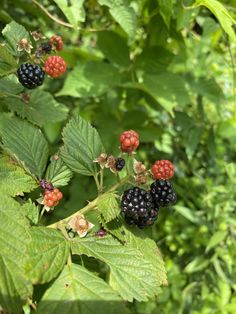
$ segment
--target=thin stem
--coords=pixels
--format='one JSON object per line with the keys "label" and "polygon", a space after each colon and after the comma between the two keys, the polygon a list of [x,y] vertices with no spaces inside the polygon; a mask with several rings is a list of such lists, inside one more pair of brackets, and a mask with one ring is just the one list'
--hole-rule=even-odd
{"label": "thin stem", "polygon": [[103,191],[103,182],[104,177],[103,173],[104,175],[103,169],[101,169],[100,174],[100,190]]}
{"label": "thin stem", "polygon": [[6,92],[2,93],[0,93],[0,97],[7,97],[8,96],[19,99],[21,100],[21,96]]}
{"label": "thin stem", "polygon": [[100,192],[100,188],[101,190],[100,185],[98,178],[98,174],[96,174],[95,176],[94,174],[94,178],[97,188],[98,192]]}
{"label": "thin stem", "polygon": [[63,21],[55,17],[42,5],[37,1],[36,0],[32,0],[32,2],[36,5],[51,19],[55,22],[61,25],[65,26],[69,28],[74,28],[74,26],[69,23]]}
{"label": "thin stem", "polygon": [[[56,222],[52,224],[47,226],[47,227],[52,228],[61,229],[61,226],[65,226],[71,219],[79,215],[85,214],[86,213],[96,208],[98,201],[101,196],[98,196],[97,198],[90,202],[84,207],[66,218]],[[130,180],[130,176],[127,176],[124,178],[118,183],[112,186],[107,192],[108,193],[112,192],[116,190],[121,186]]]}
{"label": "thin stem", "polygon": [[52,20],[58,24],[62,25],[63,26],[74,29],[79,30],[84,33],[89,32],[95,32],[102,31],[106,30],[106,28],[98,29],[81,29],[80,27],[76,27],[76,28],[71,24],[64,21],[58,18],[53,15],[42,5],[37,1],[36,0],[32,0],[33,3],[37,6]]}

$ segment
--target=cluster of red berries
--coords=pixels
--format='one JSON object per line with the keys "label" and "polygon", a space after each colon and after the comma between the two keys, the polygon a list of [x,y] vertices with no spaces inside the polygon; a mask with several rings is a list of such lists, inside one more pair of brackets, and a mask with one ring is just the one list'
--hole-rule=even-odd
{"label": "cluster of red berries", "polygon": [[130,153],[130,154],[134,152],[138,147],[140,143],[139,140],[139,136],[137,132],[133,130],[127,130],[129,131],[125,131],[120,135],[119,139],[120,143],[120,147],[123,152]]}
{"label": "cluster of red berries", "polygon": [[56,188],[55,187],[52,191],[49,190],[45,190],[44,194],[44,198],[43,201],[44,205],[48,206],[49,207],[54,207],[58,205],[59,201],[60,200],[61,200],[63,196],[62,192],[60,192],[60,190]]}
{"label": "cluster of red berries", "polygon": [[[54,78],[58,77],[62,75],[66,72],[66,68],[67,68],[65,60],[61,57],[56,55],[51,55],[53,56],[48,56],[44,62],[43,68],[38,65],[33,64],[29,63],[25,63],[20,66],[17,71],[17,75],[20,83],[25,87],[29,89],[33,89],[43,84],[45,72],[50,76]],[[61,51],[64,46],[63,41],[61,37],[57,35],[53,35],[48,42],[41,43],[41,46],[36,50],[35,55],[37,60],[34,62],[38,63],[43,58],[45,54],[49,54],[52,50]],[[37,67],[37,71],[35,71],[35,67]]]}

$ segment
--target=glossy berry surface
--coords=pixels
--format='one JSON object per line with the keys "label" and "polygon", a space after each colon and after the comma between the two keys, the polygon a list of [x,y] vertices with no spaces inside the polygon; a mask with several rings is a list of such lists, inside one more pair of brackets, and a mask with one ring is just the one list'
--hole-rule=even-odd
{"label": "glossy berry surface", "polygon": [[157,207],[165,207],[175,203],[177,199],[176,193],[175,192],[170,181],[159,179],[161,180],[157,180],[151,184],[150,188],[150,192]]}
{"label": "glossy berry surface", "polygon": [[54,49],[58,51],[63,50],[64,45],[61,36],[57,35],[53,35],[50,39],[50,44],[54,47],[56,48]]}
{"label": "glossy berry surface", "polygon": [[48,206],[49,207],[56,207],[54,206],[58,205],[60,199],[61,200],[63,196],[63,194],[58,190],[60,189],[53,189],[53,191],[47,190],[45,191],[44,196],[44,205]]}
{"label": "glossy berry surface", "polygon": [[158,160],[152,165],[151,169],[154,179],[170,179],[174,174],[174,165],[168,160]]}
{"label": "glossy berry surface", "polygon": [[124,159],[119,157],[119,158],[116,159],[115,163],[115,167],[117,171],[120,171],[124,168],[125,164],[125,160]]}
{"label": "glossy berry surface", "polygon": [[120,147],[123,152],[131,153],[135,151],[139,145],[139,136],[137,132],[133,130],[127,130],[129,131],[125,131],[120,135],[119,139],[120,143]]}
{"label": "glossy berry surface", "polygon": [[28,63],[24,63],[18,68],[17,73],[18,79],[21,84],[25,87],[29,89],[33,89],[43,84],[45,73],[39,65],[32,64]]}
{"label": "glossy berry surface", "polygon": [[49,56],[46,60],[44,65],[44,69],[47,74],[52,77],[58,77],[65,73],[66,69],[66,63],[62,57],[58,56]]}
{"label": "glossy berry surface", "polygon": [[144,228],[144,227],[152,225],[157,218],[157,214],[159,209],[154,205],[153,199],[150,193],[138,187],[134,187],[125,191],[122,197],[121,204],[122,212],[124,216],[126,222],[131,225],[136,225],[140,228]]}

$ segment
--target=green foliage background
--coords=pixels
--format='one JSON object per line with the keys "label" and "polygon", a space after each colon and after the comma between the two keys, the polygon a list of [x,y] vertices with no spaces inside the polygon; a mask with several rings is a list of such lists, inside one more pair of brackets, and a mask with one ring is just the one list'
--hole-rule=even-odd
{"label": "green foliage background", "polygon": [[[13,20],[22,25],[29,31],[38,28],[48,37],[55,33],[63,36],[65,48],[61,54],[68,64],[67,75],[58,80],[46,79],[44,86],[30,93],[33,101],[27,105],[8,92],[14,90],[17,95],[21,90],[14,77],[0,79],[0,113],[11,111],[41,127],[50,145],[48,149],[50,154],[56,153],[61,144],[61,130],[71,115],[77,112],[96,127],[107,151],[118,155],[118,136],[124,130],[132,128],[140,133],[141,145],[137,155],[149,167],[157,159],[169,159],[176,165],[176,172],[173,182],[178,195],[178,203],[172,208],[161,211],[158,222],[146,233],[156,241],[163,255],[167,269],[169,285],[161,289],[158,297],[146,302],[134,302],[130,307],[131,312],[140,314],[169,313],[218,313],[222,314],[236,313],[236,246],[235,193],[236,173],[236,114],[234,53],[236,47],[235,30],[236,1],[200,0],[196,1],[154,0],[126,1],[120,0],[54,1],[43,0],[39,2],[52,16],[70,25],[65,26],[52,20],[35,2],[20,0],[2,0],[0,6],[0,30]],[[70,184],[62,189],[65,196],[62,203],[53,213],[46,216],[45,224],[65,217],[94,197],[97,189],[90,178],[74,175]],[[15,60],[8,60],[1,52],[0,58],[11,64],[9,72],[16,67]],[[31,191],[29,178],[25,178],[25,191]],[[39,174],[43,171],[40,166],[28,164],[29,168],[35,166]],[[13,146],[8,137],[8,146],[11,150]],[[18,193],[12,191],[13,196]]]}

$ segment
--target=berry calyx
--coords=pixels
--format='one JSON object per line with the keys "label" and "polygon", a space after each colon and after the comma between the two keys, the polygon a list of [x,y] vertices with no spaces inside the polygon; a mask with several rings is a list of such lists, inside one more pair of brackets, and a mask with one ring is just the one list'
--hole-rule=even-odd
{"label": "berry calyx", "polygon": [[53,191],[47,190],[45,191],[44,195],[43,204],[49,207],[56,207],[54,206],[58,205],[60,199],[61,200],[63,196],[63,194],[59,191],[60,190],[55,188],[55,189],[51,190]]}
{"label": "berry calyx", "polygon": [[58,77],[65,73],[66,69],[66,63],[64,59],[62,57],[58,56],[49,56],[46,60],[44,66],[44,70],[49,76],[54,77]]}
{"label": "berry calyx", "polygon": [[125,131],[120,135],[119,140],[121,145],[120,147],[123,152],[131,153],[135,151],[139,145],[139,136],[137,132],[133,130],[127,130],[129,131]]}
{"label": "berry calyx", "polygon": [[121,204],[122,212],[127,223],[131,225],[136,225],[140,228],[145,228],[143,227],[152,225],[157,218],[157,215],[159,208],[154,205],[153,199],[150,193],[138,187],[134,187],[125,191],[122,197]]}
{"label": "berry calyx", "polygon": [[177,199],[176,193],[175,192],[170,181],[159,179],[161,180],[157,180],[151,184],[150,188],[150,192],[154,201],[155,205],[159,207],[165,207],[175,203]]}
{"label": "berry calyx", "polygon": [[18,68],[17,73],[18,79],[21,84],[25,87],[29,89],[33,89],[43,84],[45,73],[39,65],[32,64],[28,63],[24,63]]}
{"label": "berry calyx", "polygon": [[151,170],[151,171],[153,175],[154,179],[170,179],[174,174],[174,165],[168,160],[158,160],[152,165]]}
{"label": "berry calyx", "polygon": [[116,157],[115,164],[115,169],[118,171],[120,171],[124,168],[125,164],[125,160],[123,158],[119,157],[117,159]]}
{"label": "berry calyx", "polygon": [[57,35],[53,35],[50,39],[50,43],[55,49],[56,50],[58,51],[63,50],[64,45],[61,36]]}

